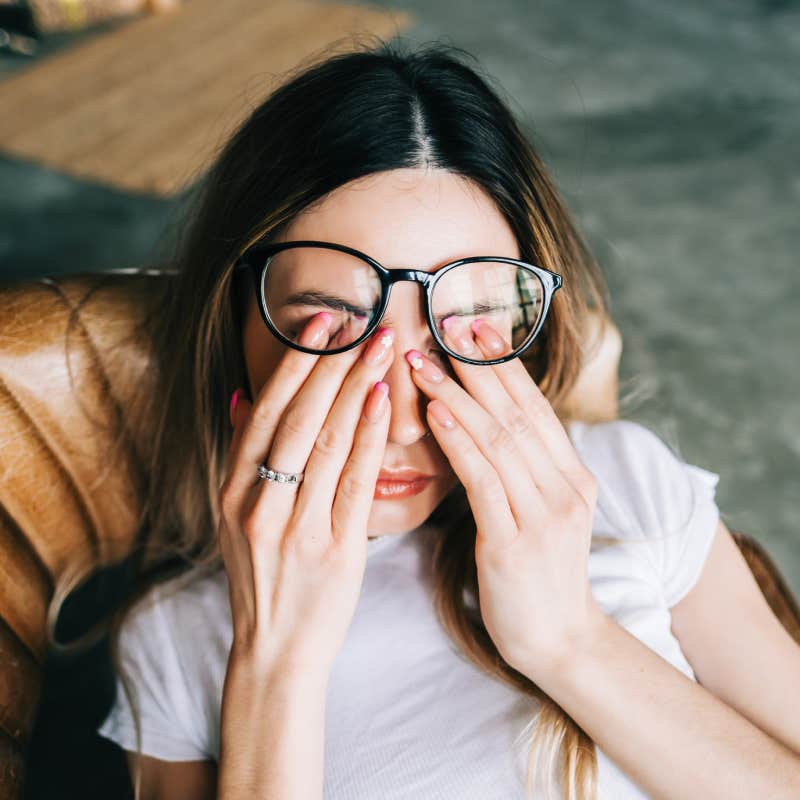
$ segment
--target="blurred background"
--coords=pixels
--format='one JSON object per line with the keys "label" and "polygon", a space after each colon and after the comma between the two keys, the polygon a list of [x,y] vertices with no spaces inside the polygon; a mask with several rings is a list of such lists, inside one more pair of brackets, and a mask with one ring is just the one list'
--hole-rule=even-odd
{"label": "blurred background", "polygon": [[[359,35],[400,36],[411,44],[441,39],[472,52],[503,92],[558,184],[602,266],[611,289],[612,314],[622,334],[622,414],[652,427],[688,461],[720,474],[717,498],[728,526],[757,538],[778,564],[796,595],[800,597],[800,270],[800,3],[795,0],[634,0],[614,2],[546,0],[334,2],[272,2],[268,0],[0,0],[0,281],[18,281],[45,275],[154,265],[168,249],[180,212],[226,134],[299,62]],[[35,773],[30,796],[57,797],[56,772],[48,779]],[[59,690],[50,685],[50,707],[59,702]]]}

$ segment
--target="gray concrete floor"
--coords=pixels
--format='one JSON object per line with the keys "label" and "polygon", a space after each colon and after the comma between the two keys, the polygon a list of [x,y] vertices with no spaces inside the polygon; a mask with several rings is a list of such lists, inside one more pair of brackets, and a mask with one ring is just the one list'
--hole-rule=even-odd
{"label": "gray concrete floor", "polygon": [[[800,4],[796,0],[627,1],[623,2],[495,0],[491,2],[378,0],[378,5],[413,10],[419,23],[404,36],[413,43],[440,38],[473,52],[502,88],[548,165],[601,262],[611,287],[614,314],[624,337],[622,372],[626,416],[653,427],[689,461],[721,474],[717,499],[729,526],[757,537],[775,559],[800,598],[800,365],[800,282],[797,253],[800,249]],[[0,276],[12,277],[143,264],[150,259],[176,200],[130,195],[0,155]],[[0,57],[0,79],[28,62]],[[68,45],[94,33],[55,39],[42,55]]]}

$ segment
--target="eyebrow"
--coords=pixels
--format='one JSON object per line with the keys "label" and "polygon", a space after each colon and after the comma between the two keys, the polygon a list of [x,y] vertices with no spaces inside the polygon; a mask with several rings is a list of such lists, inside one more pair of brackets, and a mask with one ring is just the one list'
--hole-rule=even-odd
{"label": "eyebrow", "polygon": [[309,305],[348,311],[354,313],[369,313],[372,309],[367,309],[353,304],[341,297],[324,292],[312,290],[292,294],[284,301],[284,305],[293,306]]}
{"label": "eyebrow", "polygon": [[[315,290],[308,290],[291,294],[283,303],[287,306],[312,306],[344,310],[356,314],[365,313],[369,314],[372,310],[355,305],[343,298],[329,293]],[[473,307],[467,315],[491,313],[492,311],[503,310],[509,307],[508,303],[499,302],[488,304],[483,303]],[[440,320],[451,316],[465,316],[464,312],[457,310],[452,310],[439,315]],[[394,321],[389,315],[385,314],[382,321],[384,325],[392,325]]]}

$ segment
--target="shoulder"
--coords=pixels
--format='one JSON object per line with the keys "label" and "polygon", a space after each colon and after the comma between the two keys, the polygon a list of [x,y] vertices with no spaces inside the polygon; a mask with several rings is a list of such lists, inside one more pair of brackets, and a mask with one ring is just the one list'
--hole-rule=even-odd
{"label": "shoulder", "polygon": [[648,427],[630,420],[614,420],[595,424],[573,423],[568,430],[576,450],[584,463],[596,477],[598,484],[595,533],[643,542],[662,579],[664,595],[668,605],[675,604],[693,581],[708,551],[720,515],[714,496],[720,475],[685,461],[679,453]]}
{"label": "shoulder", "polygon": [[137,650],[140,658],[149,656],[155,661],[180,669],[182,674],[195,679],[201,678],[200,669],[208,663],[209,648],[217,638],[223,648],[228,644],[227,637],[231,629],[227,582],[224,567],[210,571],[200,572],[193,570],[154,584],[148,590],[129,610],[119,631],[120,647],[128,646]]}
{"label": "shoulder", "polygon": [[218,574],[203,576],[187,573],[153,584],[125,613],[116,634],[114,645],[125,686],[118,683],[115,702],[107,719],[97,731],[127,749],[137,749],[132,701],[135,705],[141,722],[142,752],[166,760],[201,760],[217,752],[217,702],[230,644],[225,623],[225,612],[229,612],[226,583],[221,587],[223,604],[219,602],[220,578]]}
{"label": "shoulder", "polygon": [[593,472],[599,483],[598,505],[602,512],[617,518],[618,527],[633,528],[639,533],[662,532],[684,528],[689,522],[692,511],[700,501],[712,497],[719,478],[718,474],[686,462],[678,452],[653,431],[640,423],[622,419],[592,424],[578,422],[571,425],[569,431],[574,446],[585,465]]}
{"label": "shoulder", "polygon": [[186,621],[218,607],[221,591],[227,591],[227,584],[223,582],[219,570],[201,573],[195,570],[190,570],[184,573],[156,582],[149,586],[145,593],[132,604],[125,617],[121,632],[126,631],[132,634],[141,630],[162,631],[170,629],[179,631]]}
{"label": "shoulder", "polygon": [[154,583],[129,607],[122,618],[117,634],[117,646],[122,667],[135,671],[140,678],[150,680],[157,677],[162,678],[187,675],[183,664],[191,661],[186,652],[186,646],[192,640],[186,634],[191,632],[192,620],[195,615],[189,611],[197,594],[197,581],[192,581],[187,574]]}
{"label": "shoulder", "polygon": [[572,422],[568,429],[571,440],[579,454],[590,469],[594,466],[608,475],[622,476],[639,469],[662,471],[673,469],[679,458],[674,450],[652,430],[644,425],[630,420],[616,419],[597,423]]}

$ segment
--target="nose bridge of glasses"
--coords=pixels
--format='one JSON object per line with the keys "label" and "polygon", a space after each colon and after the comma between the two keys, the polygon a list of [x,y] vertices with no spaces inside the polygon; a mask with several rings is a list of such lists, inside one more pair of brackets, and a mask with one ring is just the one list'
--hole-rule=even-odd
{"label": "nose bridge of glasses", "polygon": [[[395,328],[396,346],[418,347],[429,346],[430,333],[426,314],[427,288],[433,275],[422,270],[397,268],[388,270],[387,300],[386,307],[381,323]],[[422,284],[422,292],[410,285],[405,289],[393,285],[405,282]],[[404,321],[398,326],[400,320]]]}
{"label": "nose bridge of glasses", "polygon": [[[424,321],[429,284],[433,278],[433,274],[421,270],[397,268],[387,270],[388,274],[388,281],[387,294],[389,298],[387,302],[387,308],[394,301],[396,304],[398,295],[404,293],[392,288],[394,284],[406,282],[411,282],[421,284],[423,290],[422,295],[419,299],[418,307],[422,310],[422,320]],[[414,291],[412,287],[409,287],[409,292]]]}
{"label": "nose bridge of glasses", "polygon": [[403,281],[412,281],[421,283],[426,290],[433,277],[433,273],[426,272],[421,270],[397,268],[387,270],[389,275],[389,285]]}

